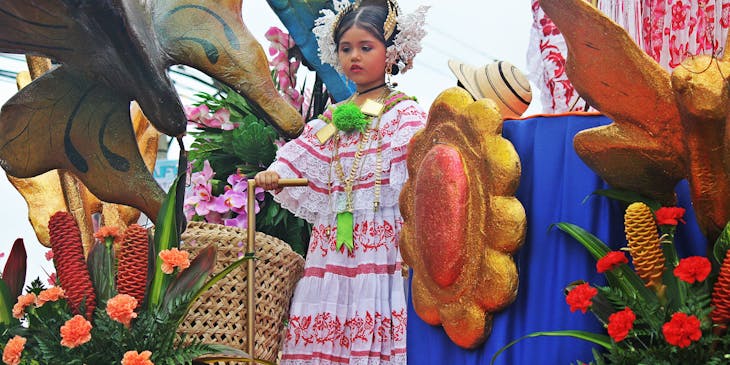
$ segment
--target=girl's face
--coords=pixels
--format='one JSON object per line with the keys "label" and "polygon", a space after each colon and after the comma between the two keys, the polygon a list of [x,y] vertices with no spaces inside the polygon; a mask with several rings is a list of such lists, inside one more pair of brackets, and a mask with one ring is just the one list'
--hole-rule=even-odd
{"label": "girl's face", "polygon": [[346,77],[353,81],[357,85],[357,89],[361,91],[384,83],[385,79],[385,66],[386,52],[385,45],[378,39],[367,31],[355,25],[346,31],[345,31],[340,40],[338,48],[338,56]]}

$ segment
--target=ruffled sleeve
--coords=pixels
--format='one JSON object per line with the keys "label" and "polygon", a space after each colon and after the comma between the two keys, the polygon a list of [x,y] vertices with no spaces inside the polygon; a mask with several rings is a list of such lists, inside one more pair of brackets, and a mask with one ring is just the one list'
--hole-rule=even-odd
{"label": "ruffled sleeve", "polygon": [[414,134],[425,127],[427,115],[415,100],[404,100],[399,103],[393,108],[395,113],[391,128],[392,133],[391,146],[387,157],[390,162],[390,182],[394,188],[400,191],[401,186],[405,183],[408,177],[406,162],[408,145]]}
{"label": "ruffled sleeve", "polygon": [[327,185],[328,178],[327,173],[329,169],[321,167],[330,165],[331,156],[326,147],[320,144],[315,134],[318,130],[324,126],[325,122],[320,119],[314,119],[305,125],[303,132],[300,136],[281,147],[277,152],[276,160],[269,166],[268,170],[277,172],[281,178],[306,178],[310,181],[308,187],[287,187],[277,194],[274,194],[274,199],[284,208],[301,218],[313,223],[322,207],[327,207],[327,191],[322,191],[322,187]]}

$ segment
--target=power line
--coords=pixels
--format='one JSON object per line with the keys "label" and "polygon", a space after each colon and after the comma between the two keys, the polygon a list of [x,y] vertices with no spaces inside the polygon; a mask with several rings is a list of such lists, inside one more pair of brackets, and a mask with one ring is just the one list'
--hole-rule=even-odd
{"label": "power line", "polygon": [[[456,43],[473,52],[478,54],[484,58],[494,61],[498,60],[498,58],[492,55],[477,48],[463,40],[444,31],[430,24],[426,24],[426,28]],[[452,55],[448,57],[453,58]]]}

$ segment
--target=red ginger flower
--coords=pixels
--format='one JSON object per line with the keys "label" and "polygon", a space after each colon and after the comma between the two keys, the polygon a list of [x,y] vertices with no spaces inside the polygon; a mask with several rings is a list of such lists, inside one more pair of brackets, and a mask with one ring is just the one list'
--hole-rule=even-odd
{"label": "red ginger flower", "polygon": [[699,256],[693,256],[687,258],[681,259],[678,265],[673,271],[674,275],[683,281],[691,284],[696,281],[700,282],[705,280],[711,272],[711,263],[707,258]]}
{"label": "red ginger flower", "polygon": [[628,260],[626,256],[623,252],[619,251],[611,251],[603,257],[599,259],[596,265],[597,271],[599,273],[603,273],[612,270],[622,264],[627,264]]}
{"label": "red ginger flower", "polygon": [[683,348],[688,347],[692,342],[700,339],[702,335],[699,319],[693,315],[688,316],[687,314],[680,312],[674,314],[669,322],[663,325],[662,330],[666,340],[669,344]]}
{"label": "red ginger flower", "polygon": [[624,310],[613,313],[609,316],[607,329],[609,334],[614,341],[619,342],[626,338],[633,327],[636,317],[633,311],[628,306]]}
{"label": "red ginger flower", "polygon": [[730,322],[730,250],[728,250],[719,273],[718,279],[714,285],[711,304],[714,307],[710,315],[714,324],[725,324]]}
{"label": "red ginger flower", "polygon": [[117,292],[120,294],[126,294],[135,298],[139,305],[143,302],[146,290],[148,258],[149,244],[147,230],[136,224],[132,224],[126,230],[120,252],[117,277]]}
{"label": "red ginger flower", "polygon": [[127,351],[124,355],[120,365],[155,365],[150,359],[151,353],[150,351],[143,351],[141,354],[136,351]]}
{"label": "red ginger flower", "polygon": [[65,324],[60,328],[61,338],[62,336],[61,345],[70,348],[74,348],[83,344],[91,340],[91,332],[92,326],[90,322],[80,315],[75,315],[74,317],[65,322]]}
{"label": "red ginger flower", "polygon": [[161,266],[161,270],[166,274],[170,274],[173,273],[174,268],[177,267],[182,271],[190,266],[189,254],[187,251],[183,251],[173,248],[168,250],[164,250],[159,253],[159,257],[161,258],[163,262]]}
{"label": "red ginger flower", "polygon": [[584,283],[575,287],[570,291],[566,297],[566,301],[570,306],[571,313],[581,309],[582,313],[586,313],[587,309],[592,305],[592,298],[597,294],[598,290],[595,288],[591,287],[588,283]]}
{"label": "red ginger flower", "polygon": [[49,225],[50,240],[52,247],[58,279],[69,301],[73,313],[79,313],[79,307],[84,301],[86,310],[86,317],[90,319],[96,306],[96,299],[95,294],[85,260],[80,231],[73,217],[68,212],[57,212],[50,218]]}
{"label": "red ginger flower", "polygon": [[138,305],[138,301],[132,296],[124,294],[119,294],[107,301],[106,312],[110,318],[123,324],[128,328],[132,319],[138,317],[134,310]]}
{"label": "red ginger flower", "polygon": [[41,291],[38,295],[36,302],[37,307],[41,307],[47,302],[53,302],[65,297],[65,292],[61,287],[55,286],[48,289]]}
{"label": "red ginger flower", "polygon": [[25,312],[25,308],[32,304],[35,304],[36,300],[36,295],[33,293],[29,293],[24,295],[20,295],[17,299],[17,301],[14,305],[12,309],[12,313],[13,317],[19,319],[23,318]]}
{"label": "red ginger flower", "polygon": [[676,226],[679,222],[686,223],[682,218],[685,212],[685,209],[680,207],[662,207],[655,212],[657,224],[660,225],[671,225]]}
{"label": "red ginger flower", "polygon": [[12,338],[8,340],[3,350],[3,354],[2,358],[4,363],[8,365],[18,365],[20,362],[23,350],[27,340],[23,337],[17,335]]}

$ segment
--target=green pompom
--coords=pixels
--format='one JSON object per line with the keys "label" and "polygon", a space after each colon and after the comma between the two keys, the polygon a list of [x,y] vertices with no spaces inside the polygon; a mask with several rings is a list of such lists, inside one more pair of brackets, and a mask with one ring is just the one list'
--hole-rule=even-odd
{"label": "green pompom", "polygon": [[336,128],[345,132],[349,132],[358,129],[361,133],[365,131],[368,121],[365,116],[361,111],[359,107],[352,102],[347,102],[337,107],[332,114],[332,120]]}

